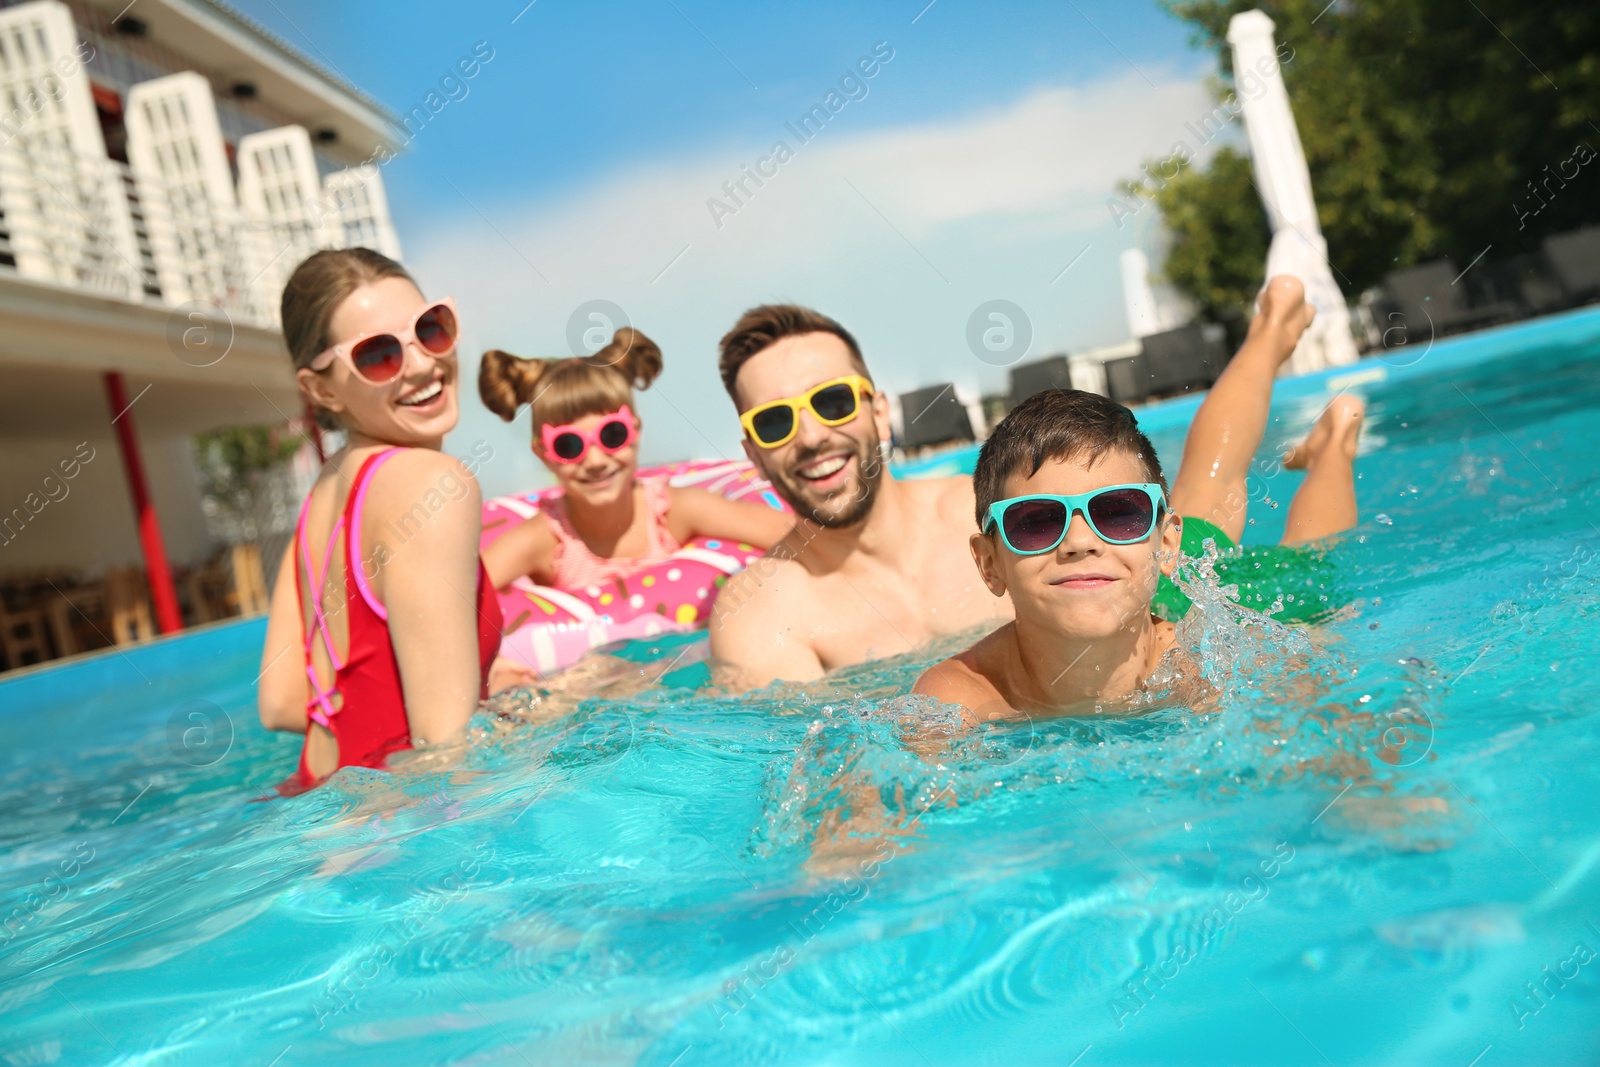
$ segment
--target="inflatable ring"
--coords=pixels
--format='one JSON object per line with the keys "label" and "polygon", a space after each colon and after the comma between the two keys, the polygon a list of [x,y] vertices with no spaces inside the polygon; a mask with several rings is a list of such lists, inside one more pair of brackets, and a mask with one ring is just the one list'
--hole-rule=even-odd
{"label": "inflatable ring", "polygon": [[[544,675],[571,665],[592,649],[619,641],[687,631],[705,626],[718,591],[728,578],[761,556],[761,550],[751,545],[713,538],[695,538],[671,555],[608,584],[580,589],[559,589],[537,585],[523,576],[498,593],[505,623],[500,654],[530,667]],[[791,510],[746,461],[688,461],[638,471],[637,477],[667,476],[672,487],[699,487],[732,500],[759,501],[785,513]],[[542,502],[560,491],[554,487],[524,495],[498,497],[484,502],[481,550],[539,513]]]}

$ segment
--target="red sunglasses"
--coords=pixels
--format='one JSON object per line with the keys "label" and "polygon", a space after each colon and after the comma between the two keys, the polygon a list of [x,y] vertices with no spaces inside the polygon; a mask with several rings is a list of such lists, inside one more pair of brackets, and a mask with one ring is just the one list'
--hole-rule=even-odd
{"label": "red sunglasses", "polygon": [[404,366],[406,346],[413,343],[434,358],[446,355],[454,349],[459,331],[455,302],[447,296],[421,310],[405,328],[397,332],[381,332],[364,334],[326,349],[311,361],[309,368],[317,373],[326,370],[336,358],[343,358],[361,378],[374,384],[387,384],[399,377]]}
{"label": "red sunglasses", "polygon": [[605,417],[592,432],[583,430],[574,424],[552,425],[547,424],[542,427],[543,454],[551,461],[566,464],[576,464],[582,461],[592,446],[600,448],[609,454],[614,454],[630,445],[637,439],[638,423],[629,406],[625,406]]}

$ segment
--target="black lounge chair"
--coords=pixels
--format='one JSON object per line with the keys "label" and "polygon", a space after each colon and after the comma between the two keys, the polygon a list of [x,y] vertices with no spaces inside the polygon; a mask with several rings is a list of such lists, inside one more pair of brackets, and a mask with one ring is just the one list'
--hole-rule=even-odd
{"label": "black lounge chair", "polygon": [[1545,256],[1564,290],[1568,306],[1575,306],[1600,300],[1600,227],[1588,227],[1576,231],[1546,238],[1543,246]]}
{"label": "black lounge chair", "polygon": [[1104,363],[1108,393],[1112,399],[1121,404],[1128,405],[1141,403],[1152,394],[1151,379],[1143,353],[1137,355],[1109,360]]}
{"label": "black lounge chair", "polygon": [[1220,375],[1225,359],[1219,337],[1209,336],[1206,328],[1200,322],[1144,337],[1141,342],[1141,351],[1153,393],[1166,394],[1181,393],[1207,387]]}
{"label": "black lounge chair", "polygon": [[1463,283],[1463,274],[1451,259],[1441,259],[1390,273],[1383,285],[1395,312],[1400,315],[1408,343],[1417,343],[1423,340],[1519,317],[1521,308],[1512,302],[1497,298],[1485,306],[1473,306],[1471,287]]}
{"label": "black lounge chair", "polygon": [[1137,403],[1153,397],[1178,395],[1209,387],[1219,376],[1227,361],[1224,330],[1213,324],[1192,323],[1186,326],[1143,337],[1139,355],[1106,361],[1105,365],[1108,394],[1123,404]]}
{"label": "black lounge chair", "polygon": [[903,419],[903,433],[900,443],[903,448],[912,449],[958,441],[974,441],[975,436],[966,408],[957,399],[952,385],[947,383],[902,394],[900,400]]}
{"label": "black lounge chair", "polygon": [[1036,393],[1053,388],[1073,388],[1068,358],[1064,354],[1013,366],[1009,376],[1009,405],[1014,408]]}

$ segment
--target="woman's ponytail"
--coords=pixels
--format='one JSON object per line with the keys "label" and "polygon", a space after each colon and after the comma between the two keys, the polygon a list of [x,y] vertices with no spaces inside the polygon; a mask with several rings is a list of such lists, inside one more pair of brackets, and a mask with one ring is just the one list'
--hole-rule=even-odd
{"label": "woman's ponytail", "polygon": [[520,406],[534,400],[539,382],[545,375],[548,365],[546,361],[538,359],[524,359],[502,350],[492,349],[483,354],[479,374],[479,392],[484,405],[507,422],[513,421]]}

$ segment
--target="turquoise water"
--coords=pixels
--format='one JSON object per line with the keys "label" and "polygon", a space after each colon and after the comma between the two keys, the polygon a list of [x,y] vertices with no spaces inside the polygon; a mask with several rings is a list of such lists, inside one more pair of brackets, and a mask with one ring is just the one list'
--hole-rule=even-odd
{"label": "turquoise water", "polygon": [[[1204,649],[1216,703],[1117,721],[1048,720],[954,739],[926,760],[904,743],[911,725],[938,726],[939,712],[900,697],[931,654],[843,672],[825,686],[738,699],[647,684],[699,656],[699,645],[668,649],[657,663],[618,663],[574,713],[540,727],[481,716],[473,748],[455,768],[342,773],[328,786],[291,800],[261,800],[294,767],[296,740],[263,733],[252,713],[258,622],[0,684],[0,1054],[8,1064],[706,1064],[1422,1064],[1595,1063],[1600,1036],[1600,715],[1593,701],[1600,574],[1600,313],[1487,334],[1357,369],[1371,416],[1358,487],[1365,522],[1334,553],[1357,602],[1313,637],[1266,622],[1239,627],[1205,590],[1187,635]],[[843,878],[807,863],[813,829],[873,785],[907,834],[865,840],[866,872]],[[1285,383],[1254,490],[1252,540],[1275,540],[1297,477],[1271,468],[1271,447],[1308,426],[1329,391],[1326,378]],[[1174,470],[1191,401],[1140,413]]]}

